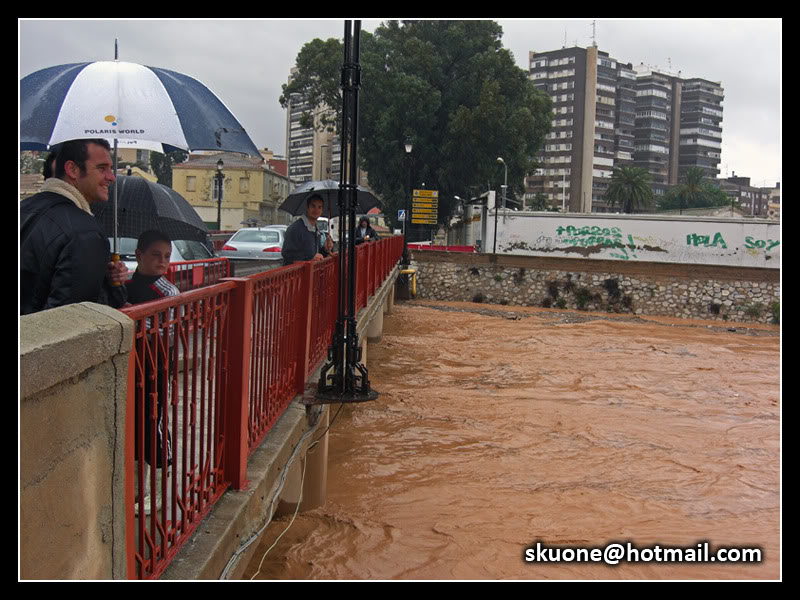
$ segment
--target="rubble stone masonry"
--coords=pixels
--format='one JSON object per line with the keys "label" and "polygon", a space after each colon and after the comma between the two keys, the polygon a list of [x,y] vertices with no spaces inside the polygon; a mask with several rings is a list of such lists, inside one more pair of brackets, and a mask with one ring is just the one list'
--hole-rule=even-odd
{"label": "rubble stone masonry", "polygon": [[780,304],[780,271],[776,269],[624,262],[619,261],[464,254],[429,251],[415,251],[411,267],[417,269],[417,298],[447,301],[468,301],[498,304],[669,316],[723,321],[773,323]]}

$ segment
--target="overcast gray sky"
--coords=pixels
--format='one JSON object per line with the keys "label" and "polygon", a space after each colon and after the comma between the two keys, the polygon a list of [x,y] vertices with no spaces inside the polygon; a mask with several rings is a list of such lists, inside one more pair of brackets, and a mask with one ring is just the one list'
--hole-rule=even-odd
{"label": "overcast gray sky", "polygon": [[[114,59],[114,38],[119,39],[119,60],[170,69],[191,75],[207,85],[231,109],[259,147],[268,147],[278,154],[285,154],[285,113],[278,101],[281,88],[302,45],[315,38],[343,37],[344,24],[342,20],[112,20],[19,20],[19,78],[46,67],[66,63]],[[778,19],[660,19],[640,20],[596,19],[594,31],[598,48],[621,62],[641,63],[721,83],[725,91],[721,172],[751,177],[753,185],[774,185],[781,177],[781,101],[782,21]],[[528,71],[528,52],[558,49],[565,45],[586,47],[592,43],[592,19],[553,20],[497,19],[504,29],[503,43],[514,55],[519,66]],[[382,20],[363,19],[361,29],[372,32]]]}

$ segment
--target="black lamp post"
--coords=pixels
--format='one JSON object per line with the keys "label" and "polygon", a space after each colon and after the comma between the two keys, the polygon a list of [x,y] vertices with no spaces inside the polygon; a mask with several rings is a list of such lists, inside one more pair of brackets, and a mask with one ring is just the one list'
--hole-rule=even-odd
{"label": "black lamp post", "polygon": [[217,222],[218,226],[216,230],[221,231],[221,208],[223,195],[224,183],[224,176],[223,169],[224,163],[222,159],[219,159],[216,164],[217,172],[215,176],[218,189],[218,196],[217,200],[218,204],[218,217]]}
{"label": "black lamp post", "polygon": [[410,226],[410,198],[412,193],[411,170],[411,152],[413,148],[413,144],[410,136],[407,136],[404,144],[408,166],[408,184],[406,202],[405,218],[403,232],[404,230],[404,235],[403,264],[407,266],[410,264],[410,259],[408,249],[408,230]]}

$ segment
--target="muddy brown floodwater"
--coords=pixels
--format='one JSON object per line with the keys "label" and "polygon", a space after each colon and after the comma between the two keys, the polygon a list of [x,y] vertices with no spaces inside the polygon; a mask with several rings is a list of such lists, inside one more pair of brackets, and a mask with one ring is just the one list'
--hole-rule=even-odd
{"label": "muddy brown floodwater", "polygon": [[[257,570],[264,554],[291,519],[285,516],[270,525],[243,577],[261,579],[414,580],[513,579],[780,579],[780,340],[778,327],[459,303],[414,301],[400,304],[385,319],[383,341],[369,346],[368,365],[372,386],[381,393],[376,402],[344,406],[330,429],[328,499],[324,506],[299,516]],[[600,547],[615,541],[631,542],[638,549],[656,545],[688,548],[708,540],[712,553],[720,547],[760,548],[762,563],[705,562],[701,563],[627,562],[614,566],[593,562],[529,563],[524,560],[525,549],[538,541],[551,548]]]}

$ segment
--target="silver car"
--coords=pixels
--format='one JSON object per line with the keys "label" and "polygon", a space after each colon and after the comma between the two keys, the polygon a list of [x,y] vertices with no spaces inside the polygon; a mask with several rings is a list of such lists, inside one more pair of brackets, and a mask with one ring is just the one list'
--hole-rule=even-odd
{"label": "silver car", "polygon": [[[172,249],[170,257],[170,263],[186,261],[201,260],[209,260],[214,258],[213,254],[209,251],[208,247],[200,242],[192,240],[174,240],[172,243]],[[136,269],[137,265],[135,251],[138,243],[136,239],[123,237],[119,239],[118,251],[122,260],[128,268],[131,276]],[[113,248],[113,239],[109,238],[110,247]]]}
{"label": "silver car", "polygon": [[282,260],[281,252],[284,241],[285,230],[277,227],[263,227],[259,228],[245,228],[238,231],[229,239],[216,255],[233,259],[268,260]]}

